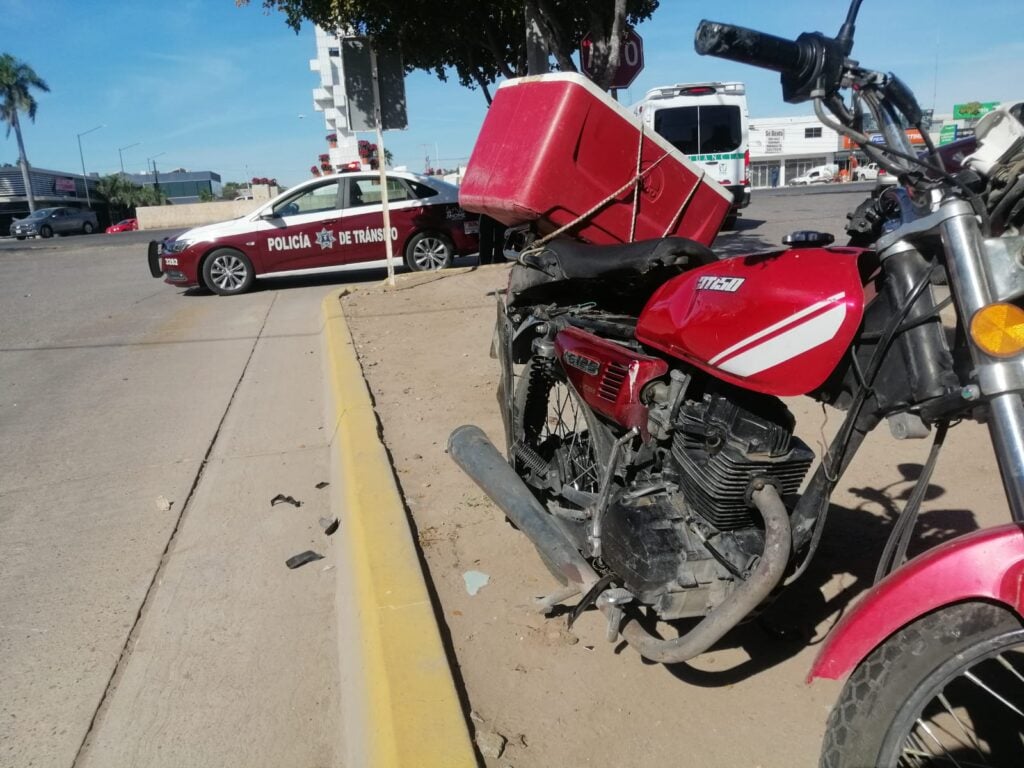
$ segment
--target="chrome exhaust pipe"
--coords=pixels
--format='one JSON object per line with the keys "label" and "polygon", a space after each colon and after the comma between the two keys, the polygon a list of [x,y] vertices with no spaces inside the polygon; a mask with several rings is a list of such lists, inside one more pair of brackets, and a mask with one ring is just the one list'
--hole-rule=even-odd
{"label": "chrome exhaust pipe", "polygon": [[598,580],[598,576],[554,520],[479,427],[472,425],[464,425],[454,430],[449,437],[447,448],[451,457],[477,484],[534,545],[546,566],[562,584],[579,584],[583,592]]}

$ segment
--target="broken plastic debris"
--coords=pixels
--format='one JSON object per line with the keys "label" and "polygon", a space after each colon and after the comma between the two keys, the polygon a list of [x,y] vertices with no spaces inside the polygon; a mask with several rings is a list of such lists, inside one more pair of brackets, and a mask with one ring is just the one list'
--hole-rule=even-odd
{"label": "broken plastic debris", "polygon": [[464,572],[463,577],[466,589],[470,596],[475,596],[482,588],[488,584],[489,580],[488,574],[478,571],[473,570]]}
{"label": "broken plastic debris", "polygon": [[286,559],[286,566],[290,569],[295,569],[312,562],[323,559],[323,555],[310,550],[309,550]]}
{"label": "broken plastic debris", "polygon": [[329,536],[336,532],[339,526],[339,521],[337,517],[319,517],[319,523],[324,531],[325,535]]}
{"label": "broken plastic debris", "polygon": [[507,740],[502,734],[492,731],[477,731],[475,740],[482,756],[488,758],[497,759],[503,754]]}
{"label": "broken plastic debris", "polygon": [[324,488],[330,485],[331,484],[327,481],[322,481],[320,482],[316,483],[315,488],[319,490]]}
{"label": "broken plastic debris", "polygon": [[270,500],[270,505],[274,506],[280,503],[286,503],[296,507],[302,507],[302,502],[289,495],[279,494]]}
{"label": "broken plastic debris", "polygon": [[168,511],[172,508],[173,502],[168,500],[165,496],[161,495],[156,498],[155,502],[157,509],[164,512]]}

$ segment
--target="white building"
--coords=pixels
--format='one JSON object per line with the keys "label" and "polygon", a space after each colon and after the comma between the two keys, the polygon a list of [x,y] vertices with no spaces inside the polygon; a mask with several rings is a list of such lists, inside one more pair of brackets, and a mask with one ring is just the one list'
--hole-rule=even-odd
{"label": "white building", "polygon": [[799,117],[751,118],[749,124],[750,179],[752,188],[761,188],[786,185],[787,181],[801,175],[814,166],[836,163],[842,140],[837,132],[824,126],[813,116],[797,116]]}
{"label": "white building", "polygon": [[314,31],[317,48],[317,57],[310,60],[310,70],[320,74],[320,87],[313,89],[314,110],[324,113],[325,125],[329,134],[335,134],[337,138],[336,146],[327,148],[331,165],[336,169],[350,162],[359,162],[358,144],[356,136],[349,128],[340,40],[336,34],[329,33],[317,26]]}

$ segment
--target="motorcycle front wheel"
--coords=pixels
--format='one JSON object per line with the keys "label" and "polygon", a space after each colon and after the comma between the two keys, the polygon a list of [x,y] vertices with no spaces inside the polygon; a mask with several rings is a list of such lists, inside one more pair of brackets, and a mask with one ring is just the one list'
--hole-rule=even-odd
{"label": "motorcycle front wheel", "polygon": [[1005,608],[986,603],[974,602],[948,606],[911,623],[884,642],[858,666],[846,684],[828,722],[820,764],[821,768],[899,768],[999,766],[1024,766],[1024,627],[1018,617]]}

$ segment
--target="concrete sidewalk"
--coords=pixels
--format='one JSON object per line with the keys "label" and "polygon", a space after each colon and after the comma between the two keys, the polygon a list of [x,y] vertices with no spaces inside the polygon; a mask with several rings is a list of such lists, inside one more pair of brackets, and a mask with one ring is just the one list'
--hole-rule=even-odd
{"label": "concrete sidewalk", "polygon": [[[328,477],[328,449],[323,424],[319,307],[305,291],[277,294],[170,543],[133,632],[75,765],[111,768],[122,766],[326,766],[336,764],[339,711],[332,547],[319,526],[318,517],[330,514],[330,490],[314,488]],[[286,569],[285,559],[310,548],[327,556],[294,571]],[[302,507],[269,503],[279,493],[299,499]]]}

